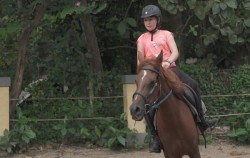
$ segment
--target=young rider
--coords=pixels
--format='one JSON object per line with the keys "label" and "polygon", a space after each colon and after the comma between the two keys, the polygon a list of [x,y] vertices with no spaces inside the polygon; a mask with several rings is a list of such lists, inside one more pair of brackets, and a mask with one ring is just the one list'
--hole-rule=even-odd
{"label": "young rider", "polygon": [[[142,60],[157,57],[162,50],[163,52],[163,60],[162,64],[163,68],[169,68],[177,74],[182,81],[188,85],[193,88],[193,89],[197,94],[198,98],[200,101],[200,108],[201,106],[200,92],[199,90],[198,83],[189,76],[182,71],[177,68],[175,61],[179,58],[179,54],[173,34],[169,30],[164,30],[158,29],[161,21],[161,11],[157,6],[153,5],[148,5],[143,8],[142,12],[141,17],[144,21],[144,25],[147,31],[140,36],[137,41],[137,64],[139,65]],[[154,112],[150,113],[152,114],[147,114],[147,119],[145,119],[149,128],[151,132],[151,139],[149,145],[149,151],[158,153],[161,152],[160,144],[155,127],[154,126]],[[217,120],[213,119],[214,120],[205,120],[204,112],[200,111],[199,114],[201,121],[199,124],[204,132],[208,127],[212,127],[216,124]]]}

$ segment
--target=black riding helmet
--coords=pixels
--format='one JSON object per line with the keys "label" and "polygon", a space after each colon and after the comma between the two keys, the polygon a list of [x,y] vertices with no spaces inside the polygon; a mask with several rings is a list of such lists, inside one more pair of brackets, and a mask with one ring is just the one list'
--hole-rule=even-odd
{"label": "black riding helmet", "polygon": [[141,18],[143,18],[143,19],[151,16],[155,16],[157,19],[157,24],[155,29],[151,31],[148,31],[152,34],[151,38],[151,41],[153,41],[153,35],[157,30],[159,28],[159,24],[161,16],[161,12],[158,6],[154,5],[148,5],[144,7],[142,11]]}
{"label": "black riding helmet", "polygon": [[158,18],[162,17],[161,16],[161,12],[159,8],[160,7],[158,7],[155,5],[148,5],[144,7],[142,11],[141,18],[144,18],[152,16],[156,16]]}

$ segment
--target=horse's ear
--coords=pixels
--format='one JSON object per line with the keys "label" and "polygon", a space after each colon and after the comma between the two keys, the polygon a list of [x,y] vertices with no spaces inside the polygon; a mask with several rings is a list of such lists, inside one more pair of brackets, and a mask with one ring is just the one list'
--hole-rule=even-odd
{"label": "horse's ear", "polygon": [[157,60],[159,64],[160,63],[163,61],[163,52],[162,49],[156,60]]}

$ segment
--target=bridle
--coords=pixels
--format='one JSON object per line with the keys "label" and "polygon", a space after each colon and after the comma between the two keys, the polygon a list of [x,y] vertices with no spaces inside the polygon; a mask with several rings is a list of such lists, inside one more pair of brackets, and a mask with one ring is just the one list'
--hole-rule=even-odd
{"label": "bridle", "polygon": [[[160,74],[161,73],[157,70],[151,68],[145,67],[144,67],[140,70],[144,70],[153,72],[157,74],[157,78],[152,89],[150,91],[148,96],[144,96],[141,92],[136,91],[133,95],[133,100],[137,94],[138,95],[143,98],[144,102],[145,110],[146,108],[146,113],[148,113],[152,110],[154,109],[158,109],[163,102],[169,98],[172,94],[172,89],[169,91],[167,95],[163,97],[162,92],[162,88],[161,83],[159,78]],[[158,98],[159,99],[157,99],[151,103],[149,103],[147,99],[155,90],[155,89],[158,85],[159,87],[160,94]]]}

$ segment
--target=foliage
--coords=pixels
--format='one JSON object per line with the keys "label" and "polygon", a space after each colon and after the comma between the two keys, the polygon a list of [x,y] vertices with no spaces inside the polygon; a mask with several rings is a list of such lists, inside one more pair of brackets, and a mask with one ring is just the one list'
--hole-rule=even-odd
{"label": "foliage", "polygon": [[[80,141],[85,143],[86,144],[91,144],[105,147],[114,148],[119,148],[124,147],[126,142],[125,141],[126,135],[130,130],[125,126],[126,124],[124,118],[125,118],[123,113],[120,118],[99,118],[99,120],[94,120],[90,123],[86,121],[80,122],[76,124],[70,121],[65,121],[61,123],[54,126],[53,128],[59,132],[58,134],[63,138],[62,140],[66,140],[71,142],[75,142]],[[91,118],[87,119],[85,120],[91,120]],[[74,124],[74,126],[71,125]]]}
{"label": "foliage", "polygon": [[246,48],[246,45],[250,43],[249,35],[249,31],[250,21],[249,17],[250,4],[248,0],[241,1],[233,0],[229,1],[225,0],[214,0],[202,1],[192,0],[182,1],[182,3],[170,0],[158,0],[158,2],[162,8],[168,12],[172,16],[180,13],[183,17],[183,27],[178,35],[182,42],[180,48],[184,49],[180,51],[183,52],[186,58],[188,56],[205,57],[210,54],[216,55],[216,58],[219,59],[223,57],[228,56],[243,50],[242,46]]}
{"label": "foliage", "polygon": [[242,128],[240,128],[234,129],[227,134],[230,138],[233,138],[239,141],[240,142],[249,142],[250,140],[250,119],[249,119],[245,122],[245,126]]}
{"label": "foliage", "polygon": [[[187,65],[181,64],[181,69],[188,74],[193,78],[197,80],[200,86],[203,101],[204,101],[208,110],[207,115],[222,115],[235,114],[250,113],[250,100],[249,96],[245,95],[241,96],[237,96],[237,94],[249,94],[250,84],[249,80],[250,76],[249,72],[250,68],[249,65],[243,65],[237,68],[229,70],[222,70],[212,69],[207,65]],[[220,118],[220,125],[228,126],[234,128],[234,130],[241,130],[245,126],[244,122],[248,121],[249,115],[238,115],[236,116],[232,116],[224,117]],[[244,136],[240,139],[247,141]],[[216,96],[208,96],[211,94]],[[233,96],[226,96],[231,94]],[[224,94],[225,96],[219,96]],[[242,135],[239,135],[240,138]]]}
{"label": "foliage", "polygon": [[36,135],[32,129],[29,125],[29,124],[32,120],[28,118],[23,115],[20,108],[18,108],[18,120],[16,124],[13,127],[12,126],[10,131],[6,130],[4,131],[4,135],[0,140],[0,145],[1,149],[6,150],[8,153],[23,152],[27,150],[29,143],[30,145],[31,140],[35,139]]}
{"label": "foliage", "polygon": [[199,137],[199,140],[200,144],[205,145],[205,140],[206,142],[206,144],[212,144],[214,139],[215,138],[211,135],[206,135],[205,138],[202,136]]}

